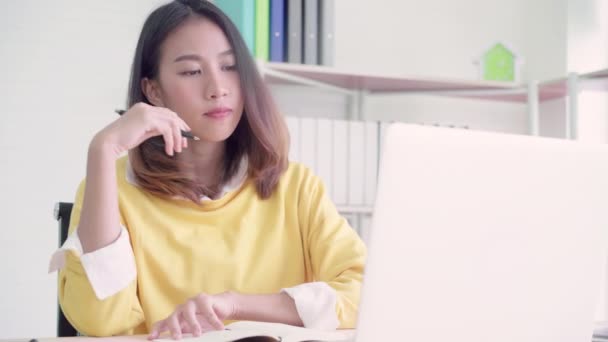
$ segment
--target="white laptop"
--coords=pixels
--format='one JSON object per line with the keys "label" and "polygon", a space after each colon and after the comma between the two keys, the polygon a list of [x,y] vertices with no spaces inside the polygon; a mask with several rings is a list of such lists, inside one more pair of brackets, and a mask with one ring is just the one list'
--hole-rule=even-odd
{"label": "white laptop", "polygon": [[394,124],[389,128],[384,144],[362,296],[356,341],[459,342],[591,342],[594,316],[603,275],[608,226],[608,146],[586,145],[563,140],[401,124]]}

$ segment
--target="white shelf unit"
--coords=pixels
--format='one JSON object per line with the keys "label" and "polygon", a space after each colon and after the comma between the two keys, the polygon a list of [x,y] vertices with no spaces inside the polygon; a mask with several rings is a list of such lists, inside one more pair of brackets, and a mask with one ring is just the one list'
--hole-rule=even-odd
{"label": "white shelf unit", "polygon": [[524,84],[488,81],[480,81],[407,76],[386,75],[347,71],[331,67],[258,61],[259,68],[267,82],[275,84],[296,84],[312,86],[352,96],[351,119],[365,119],[365,96],[379,94],[421,94],[509,102],[528,103],[529,131],[530,135],[539,135],[539,103],[550,100],[567,97],[570,101],[568,113],[568,138],[575,139],[577,115],[577,95],[582,90],[608,91],[608,69],[583,74],[571,73],[563,78],[539,82],[534,79]]}
{"label": "white shelf unit", "polygon": [[487,99],[492,99],[493,94],[506,94],[519,93],[521,88],[518,84],[501,82],[459,80],[421,77],[399,76],[346,71],[331,67],[312,65],[267,62],[259,61],[258,66],[266,81],[273,84],[295,84],[312,86],[327,90],[349,95],[352,102],[350,114],[350,119],[365,119],[365,98],[370,95],[379,94],[435,94],[445,96],[470,97],[477,97],[482,96]]}
{"label": "white shelf unit", "polygon": [[[365,97],[376,94],[408,94],[431,95],[527,104],[528,122],[528,132],[532,135],[539,135],[539,106],[541,102],[563,98],[568,98],[568,106],[566,118],[567,138],[576,139],[578,111],[578,95],[581,90],[591,90],[608,91],[608,69],[582,74],[572,73],[563,78],[539,82],[534,80],[524,84],[499,82],[449,79],[422,77],[386,75],[347,71],[332,67],[258,61],[258,67],[266,82],[273,84],[307,85],[349,96],[349,120],[365,120]],[[360,227],[363,217],[369,218],[373,212],[373,206],[338,206],[338,210],[346,215],[355,216],[356,224]]]}

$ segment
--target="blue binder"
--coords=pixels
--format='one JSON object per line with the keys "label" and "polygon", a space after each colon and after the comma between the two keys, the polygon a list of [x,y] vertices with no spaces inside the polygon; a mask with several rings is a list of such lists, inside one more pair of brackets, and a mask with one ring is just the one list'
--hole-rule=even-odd
{"label": "blue binder", "polygon": [[270,7],[270,61],[277,62],[282,62],[286,61],[285,54],[285,41],[286,37],[285,30],[285,0],[271,0]]}

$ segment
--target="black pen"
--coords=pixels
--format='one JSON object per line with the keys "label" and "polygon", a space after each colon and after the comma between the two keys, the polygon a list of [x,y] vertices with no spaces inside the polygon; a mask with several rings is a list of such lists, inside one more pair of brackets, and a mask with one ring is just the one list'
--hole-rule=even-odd
{"label": "black pen", "polygon": [[[181,129],[181,133],[182,137],[183,137],[197,141],[201,139],[193,135],[189,132],[182,130]],[[120,115],[124,114],[126,112],[125,110],[117,109],[116,108],[115,112]]]}

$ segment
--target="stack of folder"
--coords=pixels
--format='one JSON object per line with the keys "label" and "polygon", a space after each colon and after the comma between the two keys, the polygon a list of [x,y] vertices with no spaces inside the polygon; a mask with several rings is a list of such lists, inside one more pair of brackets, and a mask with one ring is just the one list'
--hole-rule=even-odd
{"label": "stack of folder", "polygon": [[215,0],[214,3],[228,15],[238,28],[251,52],[254,57],[265,61],[320,65],[333,65],[334,55],[334,0]]}

